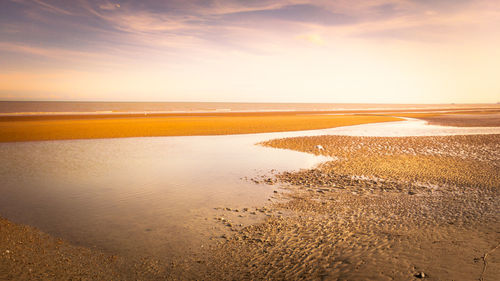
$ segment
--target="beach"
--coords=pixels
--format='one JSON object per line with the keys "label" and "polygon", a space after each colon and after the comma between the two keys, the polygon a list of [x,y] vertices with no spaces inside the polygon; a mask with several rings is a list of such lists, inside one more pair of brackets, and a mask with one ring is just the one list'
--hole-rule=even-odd
{"label": "beach", "polygon": [[[206,225],[213,228],[198,248],[185,251],[186,255],[159,255],[148,249],[141,255],[118,253],[110,248],[94,247],[49,235],[36,228],[1,219],[1,251],[0,278],[8,280],[30,279],[137,280],[169,280],[192,279],[219,280],[252,280],[261,279],[284,280],[387,280],[391,279],[406,280],[425,278],[431,280],[493,280],[500,274],[499,235],[500,218],[498,213],[500,178],[499,134],[487,133],[490,127],[493,133],[496,123],[479,130],[464,127],[463,136],[458,126],[452,135],[414,136],[375,137],[365,130],[360,131],[367,136],[327,135],[297,132],[293,137],[262,137],[257,147],[320,157],[325,157],[322,164],[300,170],[266,170],[249,174],[245,182],[267,194],[268,199],[259,203],[220,204],[204,215]],[[403,121],[391,116],[336,116],[271,116],[268,123],[253,116],[237,124],[258,123],[257,130],[267,127],[290,129],[287,124],[301,124],[297,129],[316,129],[336,126],[357,125],[337,128],[341,133],[349,128],[378,128],[376,123],[360,125],[364,123],[383,121],[387,124],[386,135],[392,126]],[[476,121],[484,115],[462,114],[455,117],[469,124],[468,118]],[[228,125],[226,120],[218,123],[219,129]],[[148,225],[144,233],[156,233]],[[446,134],[448,127],[436,127]],[[487,120],[495,119],[488,113]],[[416,128],[407,132],[419,132]]]}
{"label": "beach", "polygon": [[0,280],[361,280],[408,280],[499,281],[500,271],[500,87],[498,76],[500,61],[500,2],[483,0],[453,1],[380,0],[376,1],[236,1],[0,0]]}
{"label": "beach", "polygon": [[275,114],[268,116],[262,113],[255,116],[228,116],[224,115],[218,116],[206,116],[200,117],[195,114],[184,117],[120,117],[111,117],[101,115],[72,119],[56,116],[46,120],[22,120],[18,117],[12,121],[8,119],[0,122],[0,142],[48,140],[81,139],[139,137],[162,136],[216,135],[241,134],[319,129],[376,122],[394,121],[399,119],[388,116],[370,116],[366,115],[346,116],[338,115],[302,114],[298,113],[288,114]]}
{"label": "beach", "polygon": [[257,133],[311,130],[370,123],[402,120],[401,117],[412,117],[421,118],[435,124],[457,126],[499,126],[498,108],[493,106],[484,108],[470,107],[435,107],[402,109],[394,105],[392,108],[375,109],[369,108],[363,109],[312,110],[290,110],[295,107],[283,108],[289,110],[263,111],[239,111],[219,112],[215,110],[172,112],[105,112],[100,111],[88,112],[28,112],[6,113],[0,114],[0,142],[9,142],[78,139],[114,138],[165,136],[182,136],[248,134]]}

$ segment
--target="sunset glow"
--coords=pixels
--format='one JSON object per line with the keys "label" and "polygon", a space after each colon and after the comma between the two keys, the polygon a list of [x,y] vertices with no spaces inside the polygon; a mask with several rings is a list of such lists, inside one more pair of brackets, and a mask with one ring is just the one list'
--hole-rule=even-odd
{"label": "sunset glow", "polygon": [[500,6],[497,1],[479,0],[475,1],[457,0],[420,1],[416,0],[330,1],[183,1],[5,0],[0,3],[0,100],[160,101],[309,102],[398,103],[495,103],[500,101],[500,81],[497,74],[500,61]]}

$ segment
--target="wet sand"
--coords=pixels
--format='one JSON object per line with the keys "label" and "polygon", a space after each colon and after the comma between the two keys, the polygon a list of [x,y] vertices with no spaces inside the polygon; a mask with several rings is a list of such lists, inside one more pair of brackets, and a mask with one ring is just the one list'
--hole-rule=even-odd
{"label": "wet sand", "polygon": [[103,253],[97,250],[74,246],[64,241],[48,235],[32,227],[15,224],[0,217],[0,280],[112,280],[155,279],[162,276],[161,273],[148,270],[147,264],[132,264],[122,258],[109,254]]}
{"label": "wet sand", "polygon": [[319,115],[315,114],[303,115],[298,113],[290,114],[271,114],[262,113],[257,115],[227,116],[206,116],[200,117],[195,115],[187,117],[124,117],[110,118],[102,116],[96,116],[92,118],[68,119],[64,117],[49,116],[47,120],[32,120],[28,117],[13,118],[5,117],[0,118],[0,142],[78,139],[113,138],[134,137],[161,136],[220,135],[294,131],[320,129],[368,123],[395,121],[403,119],[387,116],[337,115]]}
{"label": "wet sand", "polygon": [[436,107],[405,109],[401,109],[397,107],[385,109],[325,110],[219,112],[118,112],[111,111],[107,113],[99,112],[78,112],[70,113],[66,112],[36,113],[0,113],[0,142],[108,138],[169,136],[217,135],[296,131],[321,129],[360,124],[401,120],[395,116],[419,118],[437,124],[456,126],[499,126],[498,108],[495,104],[485,107]]}
{"label": "wet sand", "polygon": [[[214,279],[333,280],[410,280],[424,277],[429,280],[495,280],[500,274],[500,232],[499,196],[500,182],[500,156],[498,148],[500,135],[384,138],[333,136],[305,137],[268,141],[265,145],[336,157],[338,160],[325,163],[316,169],[283,173],[259,182],[271,184],[275,182],[286,184],[283,189],[277,188],[277,201],[260,210],[269,216],[265,222],[237,231],[215,250],[217,264],[211,266],[224,269],[211,272]],[[325,149],[317,149],[318,144]]]}
{"label": "wet sand", "polygon": [[[76,247],[33,229],[1,220],[0,263],[0,277],[7,280],[32,279],[65,279],[148,280],[163,279],[248,280],[263,279],[284,280],[289,279],[326,280],[409,280],[424,277],[430,280],[493,280],[500,275],[500,233],[499,195],[500,181],[500,135],[378,138],[372,137],[323,136],[292,138],[268,141],[265,145],[277,148],[290,149],[337,158],[314,169],[265,175],[254,180],[275,190],[274,197],[268,205],[255,208],[241,209],[219,208],[212,222],[227,230],[201,253],[173,263],[156,260],[129,260],[96,250]],[[236,224],[238,217],[258,216],[265,218],[264,222],[246,226]]]}
{"label": "wet sand", "polygon": [[478,113],[480,114],[453,114],[443,115],[431,116],[420,118],[429,122],[429,124],[436,125],[448,126],[465,127],[491,127],[500,126],[500,113],[494,113],[484,114]]}

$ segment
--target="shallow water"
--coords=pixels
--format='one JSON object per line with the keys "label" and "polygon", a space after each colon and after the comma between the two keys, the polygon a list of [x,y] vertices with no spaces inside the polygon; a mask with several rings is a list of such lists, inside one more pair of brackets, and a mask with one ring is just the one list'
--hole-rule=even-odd
{"label": "shallow water", "polygon": [[366,124],[333,128],[329,129],[318,130],[297,132],[289,132],[292,133],[298,133],[298,135],[326,135],[324,134],[335,135],[362,136],[389,137],[422,136],[435,136],[458,135],[487,134],[500,134],[500,127],[454,127],[434,125],[428,125],[426,121],[410,118],[403,118],[407,120],[405,121]]}
{"label": "shallow water", "polygon": [[[253,144],[275,138],[297,136],[330,134],[372,136],[405,136],[500,133],[500,128],[458,128],[426,125],[426,121],[408,120],[409,121],[361,125],[321,130],[293,132],[240,135],[137,138],[6,143],[0,144],[0,180],[0,214],[13,221],[35,226],[46,232],[65,239],[75,244],[93,247],[127,256],[161,256],[181,255],[186,250],[197,251],[206,240],[216,235],[218,225],[213,221],[216,207],[238,208],[264,205],[276,187],[256,184],[244,179],[268,173],[273,169],[280,171],[312,167],[328,158],[288,150],[274,149]],[[258,216],[247,216],[245,223],[258,221]]]}
{"label": "shallow water", "polygon": [[257,185],[243,178],[269,173],[271,169],[288,170],[311,167],[328,158],[296,152],[272,149],[252,144],[262,140],[260,135],[236,135],[226,136],[134,138],[14,143],[0,144],[0,177],[2,181],[0,188],[0,214],[14,221],[35,226],[46,232],[80,245],[93,246],[112,252],[123,254],[164,255],[181,254],[184,249],[195,247],[200,240],[209,237],[213,226],[214,207],[250,207],[264,205],[274,189],[267,185]]}

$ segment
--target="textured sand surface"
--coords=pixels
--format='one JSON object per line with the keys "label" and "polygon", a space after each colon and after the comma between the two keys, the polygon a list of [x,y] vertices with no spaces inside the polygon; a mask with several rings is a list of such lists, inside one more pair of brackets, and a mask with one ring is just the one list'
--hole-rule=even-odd
{"label": "textured sand surface", "polygon": [[[181,280],[192,279],[215,280],[408,280],[424,278],[430,280],[496,280],[500,273],[500,195],[500,135],[471,135],[440,137],[369,137],[323,136],[290,138],[267,141],[264,145],[330,156],[335,159],[314,169],[266,175],[252,180],[260,184],[267,184],[276,191],[268,206],[238,209],[220,208],[218,216],[213,218],[214,223],[225,227],[227,231],[220,235],[198,256],[167,263],[159,260],[128,260],[95,250],[76,247],[42,233],[35,229],[0,220],[0,279],[11,280],[35,279],[130,280]],[[266,219],[261,223],[243,227],[235,222],[239,217],[262,215]]]}
{"label": "textured sand surface", "polygon": [[[337,161],[327,163],[317,169],[280,174],[260,181],[271,184],[277,181],[290,185],[275,195],[286,201],[279,200],[260,210],[269,216],[266,222],[239,230],[216,250],[218,267],[225,269],[211,273],[216,278],[228,279],[327,280],[409,280],[424,277],[429,280],[495,280],[500,274],[500,253],[497,249],[500,242],[499,188],[500,158],[499,151],[500,135],[480,136],[385,138],[325,136],[296,138],[268,141],[266,145],[282,148],[288,148],[337,157]],[[450,173],[442,168],[455,166],[460,172]],[[397,161],[386,166],[386,160],[396,157]],[[325,149],[317,150],[317,145],[321,145]]]}
{"label": "textured sand surface", "polygon": [[477,126],[486,127],[491,127],[500,126],[500,113],[491,113],[487,114],[455,114],[443,115],[431,116],[420,118],[427,121],[433,125],[453,126],[462,127],[479,127]]}
{"label": "textured sand surface", "polygon": [[161,280],[165,275],[164,271],[155,266],[154,262],[145,260],[134,262],[128,261],[114,255],[103,253],[97,250],[74,246],[66,242],[48,235],[32,227],[15,224],[0,217],[0,280],[135,280],[139,279],[146,280]]}

